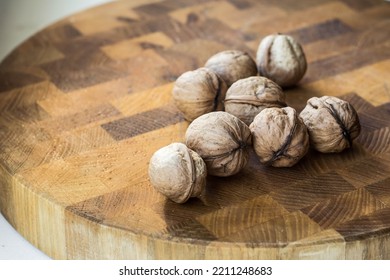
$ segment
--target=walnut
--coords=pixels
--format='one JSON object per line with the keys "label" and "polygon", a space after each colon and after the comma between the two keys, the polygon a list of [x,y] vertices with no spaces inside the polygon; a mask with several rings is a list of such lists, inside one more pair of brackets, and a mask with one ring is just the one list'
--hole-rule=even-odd
{"label": "walnut", "polygon": [[148,171],[151,184],[155,189],[176,203],[184,203],[191,197],[199,197],[203,194],[206,184],[207,169],[205,163],[197,153],[188,148],[182,143],[173,143],[156,151],[151,158]]}
{"label": "walnut", "polygon": [[173,99],[176,106],[183,114],[186,120],[191,121],[200,116],[211,111],[224,110],[223,103],[227,89],[226,83],[216,74],[209,69],[205,67],[183,73],[176,81],[173,88]]}
{"label": "walnut", "polygon": [[257,69],[255,61],[245,52],[237,50],[227,50],[218,53],[210,57],[204,66],[208,68],[219,75],[226,83],[229,88],[235,81],[251,76],[257,76]]}
{"label": "walnut", "polygon": [[285,94],[281,88],[274,82],[264,77],[258,76],[254,76],[236,81],[227,91],[225,101],[225,111],[234,115],[240,119],[248,125],[251,123],[256,115],[265,108],[274,107],[283,107],[287,106],[285,102]]}
{"label": "walnut", "polygon": [[309,146],[309,136],[305,125],[298,115],[295,109],[289,107],[279,108],[273,107],[275,108],[267,108],[261,111],[254,119],[250,126],[252,134],[253,148],[261,163],[267,165],[271,165],[275,167],[290,167],[296,164],[308,152]]}
{"label": "walnut", "polygon": [[257,51],[256,60],[258,70],[260,75],[268,78],[272,80],[282,87],[287,87],[295,85],[305,74],[307,67],[306,57],[301,46],[293,37],[287,35],[273,34],[275,35],[270,35],[261,40]]}
{"label": "walnut", "polygon": [[201,116],[193,121],[189,126],[186,132],[185,137],[186,145],[198,153],[204,160],[209,174],[211,175],[224,177],[236,174],[245,167],[248,161],[249,153],[249,148],[251,144],[251,134],[248,126],[236,117],[226,112],[212,112]]}
{"label": "walnut", "polygon": [[321,97],[313,97],[308,100],[306,106],[300,115],[308,129],[310,137],[311,145],[317,150],[324,153],[331,153],[340,152],[347,148],[351,147],[353,141],[360,133],[361,128],[357,112],[355,110],[351,104],[336,97],[326,96]]}

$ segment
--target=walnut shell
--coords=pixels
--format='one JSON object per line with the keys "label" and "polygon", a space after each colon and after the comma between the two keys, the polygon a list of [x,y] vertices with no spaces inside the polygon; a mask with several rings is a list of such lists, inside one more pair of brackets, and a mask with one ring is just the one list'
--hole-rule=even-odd
{"label": "walnut shell", "polygon": [[283,107],[287,106],[285,102],[285,94],[281,88],[274,82],[267,78],[259,76],[254,76],[236,81],[227,91],[225,101],[225,111],[234,115],[248,125],[253,121],[254,117],[264,109],[272,107]]}
{"label": "walnut shell", "polygon": [[257,75],[257,67],[255,61],[245,52],[237,50],[227,50],[218,53],[210,57],[205,64],[205,68],[206,67],[210,69],[221,77],[226,83],[229,88],[235,81],[251,76]]}
{"label": "walnut shell", "polygon": [[198,153],[204,160],[209,174],[211,175],[224,177],[236,174],[245,167],[248,161],[249,153],[249,148],[251,144],[251,134],[248,126],[236,117],[226,112],[211,112],[196,119],[190,124],[186,132],[185,137],[186,145]]}
{"label": "walnut shell", "polygon": [[333,153],[340,152],[347,148],[351,147],[354,139],[360,134],[361,128],[359,119],[357,113],[351,104],[336,97],[326,96],[321,97],[313,97],[308,100],[306,107],[301,111],[300,116],[307,127],[310,137],[311,145],[317,150],[324,153]]}
{"label": "walnut shell", "polygon": [[183,73],[175,82],[172,93],[174,102],[177,107],[183,114],[186,120],[191,121],[200,116],[211,111],[224,110],[223,103],[227,89],[225,81],[209,69],[205,67]]}
{"label": "walnut shell", "polygon": [[264,76],[272,80],[282,87],[287,87],[292,86],[299,82],[306,72],[307,66],[306,58],[303,50],[301,46],[293,37],[287,35],[273,34],[275,35],[270,35],[261,40],[257,51],[256,60],[258,71],[261,76]]}
{"label": "walnut shell", "polygon": [[148,171],[151,184],[155,189],[176,203],[184,203],[191,197],[199,197],[204,191],[206,184],[207,169],[205,164],[201,157],[195,152],[190,149],[185,145],[181,143],[173,143],[156,151],[151,158]]}
{"label": "walnut shell", "polygon": [[295,109],[288,107],[282,108],[267,108],[261,111],[254,119],[250,126],[252,134],[253,148],[261,163],[274,166],[275,167],[290,167],[296,164],[301,158],[305,156],[309,149],[309,136],[305,125],[298,115]]}

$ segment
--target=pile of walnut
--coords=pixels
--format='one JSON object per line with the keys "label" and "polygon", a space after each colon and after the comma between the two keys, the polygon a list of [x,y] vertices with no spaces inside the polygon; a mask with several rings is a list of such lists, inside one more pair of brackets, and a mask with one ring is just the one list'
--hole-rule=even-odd
{"label": "pile of walnut", "polygon": [[241,171],[247,164],[251,147],[262,164],[278,167],[291,167],[307,154],[310,146],[323,153],[340,152],[352,146],[352,141],[360,134],[360,123],[355,109],[347,102],[335,97],[327,96],[310,98],[300,114],[286,104],[283,88],[292,86],[301,80],[307,69],[306,59],[301,45],[290,36],[277,34],[267,36],[260,42],[255,62],[246,52],[235,50],[222,51],[209,58],[204,67],[182,74],[176,81],[173,88],[173,99],[177,107],[190,123],[185,135],[185,143],[173,143],[155,152],[149,163],[149,172],[150,182],[156,190],[177,203],[184,203],[191,197],[200,197],[204,193],[207,174],[224,177],[233,175]]}

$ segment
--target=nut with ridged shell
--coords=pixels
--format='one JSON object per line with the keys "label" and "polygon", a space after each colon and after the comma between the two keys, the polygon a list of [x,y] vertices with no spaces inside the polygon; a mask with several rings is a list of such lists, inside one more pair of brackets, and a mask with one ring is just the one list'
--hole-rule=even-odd
{"label": "nut with ridged shell", "polygon": [[201,116],[194,120],[189,126],[185,135],[185,142],[187,146],[197,152],[205,162],[209,174],[211,175],[224,177],[236,174],[246,166],[249,156],[249,148],[251,144],[251,134],[247,125],[236,117],[226,112],[212,112]]}
{"label": "nut with ridged shell", "polygon": [[267,108],[261,111],[255,118],[250,127],[252,134],[253,148],[261,163],[277,167],[290,167],[296,164],[301,158],[305,156],[309,149],[309,136],[306,127],[294,108],[288,107],[282,108]]}
{"label": "nut with ridged shell", "polygon": [[285,94],[281,88],[273,81],[267,78],[259,76],[254,76],[236,81],[227,91],[225,101],[225,111],[234,115],[248,125],[253,121],[254,117],[264,109],[272,107],[283,107],[287,106],[285,100],[286,99]]}
{"label": "nut with ridged shell", "polygon": [[207,171],[205,163],[197,153],[190,149],[184,143],[174,143],[161,148],[154,153],[150,160],[148,173],[151,184],[155,189],[176,203],[184,203],[191,197],[199,197],[203,194],[206,184]]}
{"label": "nut with ridged shell", "polygon": [[175,81],[172,93],[174,102],[177,107],[183,114],[186,120],[191,121],[200,116],[206,113],[218,110],[224,110],[223,103],[227,89],[226,83],[216,74],[209,69],[203,67],[192,71],[188,71],[184,73]]}
{"label": "nut with ridged shell", "polygon": [[229,88],[237,80],[253,76],[257,76],[257,70],[256,63],[249,54],[243,51],[237,50],[226,50],[215,54],[206,61],[205,66],[210,69],[221,77],[226,83]]}
{"label": "nut with ridged shell", "polygon": [[322,96],[321,98],[313,97],[308,100],[306,107],[301,111],[300,115],[308,129],[310,137],[311,145],[317,150],[324,153],[333,153],[340,152],[347,148],[350,148],[354,139],[360,134],[361,128],[358,114],[350,103],[337,97],[329,96]]}
{"label": "nut with ridged shell", "polygon": [[302,46],[291,36],[279,34],[272,34],[274,35],[269,35],[262,39],[258,47],[256,58],[256,62],[259,74],[272,80],[282,87],[289,87],[298,83],[305,74],[307,67],[306,58]]}

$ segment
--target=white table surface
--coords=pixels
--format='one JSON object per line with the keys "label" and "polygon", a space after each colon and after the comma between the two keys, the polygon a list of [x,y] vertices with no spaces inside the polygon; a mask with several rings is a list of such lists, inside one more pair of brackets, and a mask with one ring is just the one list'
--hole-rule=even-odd
{"label": "white table surface", "polygon": [[[77,12],[94,6],[113,1],[114,0],[0,0],[0,62],[9,53],[22,42],[38,31],[58,20]],[[7,221],[0,213],[0,260],[28,260],[32,259],[43,260],[51,259],[32,245],[19,234]]]}

